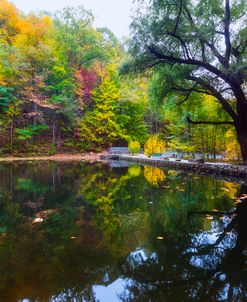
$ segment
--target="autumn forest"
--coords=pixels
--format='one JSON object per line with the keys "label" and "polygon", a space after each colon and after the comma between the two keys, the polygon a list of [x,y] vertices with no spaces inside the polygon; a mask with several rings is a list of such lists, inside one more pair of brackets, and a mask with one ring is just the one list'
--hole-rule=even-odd
{"label": "autumn forest", "polygon": [[[93,23],[94,17],[91,12],[81,7],[77,8],[67,7],[53,15],[46,12],[24,14],[9,1],[0,0],[0,151],[0,155],[50,155],[60,152],[74,153],[92,151],[100,151],[112,146],[126,146],[132,141],[138,141],[142,146],[150,135],[156,134],[165,141],[167,150],[178,150],[182,152],[222,155],[228,159],[240,159],[241,155],[234,128],[230,123],[220,124],[222,120],[228,120],[227,113],[222,110],[221,105],[214,96],[196,91],[186,97],[186,103],[175,89],[163,97],[163,81],[161,77],[163,72],[147,69],[136,72],[126,72],[126,65],[133,58],[133,42],[127,39],[120,42],[108,28],[94,28]],[[218,121],[219,124],[195,125],[188,122],[189,119]],[[135,26],[133,22],[131,30],[135,33]]]}

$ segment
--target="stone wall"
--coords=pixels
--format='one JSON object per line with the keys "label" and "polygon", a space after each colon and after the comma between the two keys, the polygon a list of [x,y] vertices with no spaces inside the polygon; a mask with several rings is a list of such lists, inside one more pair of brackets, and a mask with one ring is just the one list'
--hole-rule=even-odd
{"label": "stone wall", "polygon": [[169,167],[175,169],[185,170],[191,172],[202,174],[214,175],[226,179],[239,181],[242,183],[247,183],[247,166],[235,165],[227,165],[203,163],[187,162],[186,163],[178,161],[171,161],[162,159],[148,158],[136,156],[124,155],[119,155],[119,160],[123,160],[147,165],[153,165],[166,168]]}

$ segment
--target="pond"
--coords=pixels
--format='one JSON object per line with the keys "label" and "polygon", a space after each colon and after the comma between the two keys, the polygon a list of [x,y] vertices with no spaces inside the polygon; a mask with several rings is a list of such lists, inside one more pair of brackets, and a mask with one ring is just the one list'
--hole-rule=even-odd
{"label": "pond", "polygon": [[[121,301],[245,301],[247,297],[247,277],[245,248],[247,221],[244,217],[247,211],[244,203],[236,204],[235,198],[246,192],[246,187],[242,184],[228,182],[207,176],[200,176],[186,172],[124,164],[116,165],[77,163],[37,163],[0,164],[0,300],[5,302],[29,302],[98,301],[102,302]],[[232,213],[237,206],[237,215]]]}

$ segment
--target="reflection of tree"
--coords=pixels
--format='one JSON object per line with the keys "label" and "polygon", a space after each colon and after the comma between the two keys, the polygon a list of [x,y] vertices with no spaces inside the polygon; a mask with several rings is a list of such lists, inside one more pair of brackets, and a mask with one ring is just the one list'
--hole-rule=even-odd
{"label": "reflection of tree", "polygon": [[152,185],[158,187],[161,182],[165,180],[166,177],[164,171],[156,167],[149,166],[145,166],[144,169],[144,175],[147,181]]}
{"label": "reflection of tree", "polygon": [[[200,253],[209,251],[214,248],[217,248],[222,242],[225,238],[227,236],[234,230],[236,231],[236,243],[234,247],[231,252],[235,257],[241,257],[246,246],[247,242],[247,219],[246,221],[247,213],[247,198],[244,197],[239,199],[237,206],[235,211],[223,213],[218,211],[208,212],[204,211],[204,212],[191,213],[193,214],[210,215],[227,215],[232,217],[232,219],[225,228],[223,232],[213,244],[204,245],[200,247]],[[223,216],[220,217],[223,218]]]}
{"label": "reflection of tree", "polygon": [[132,166],[129,166],[128,171],[128,175],[131,177],[138,177],[141,173],[141,166],[134,165],[130,165]]}
{"label": "reflection of tree", "polygon": [[[121,301],[213,301],[245,301],[247,298],[247,284],[246,257],[244,253],[247,241],[247,199],[238,204],[235,212],[225,213],[220,213],[216,211],[205,212],[199,213],[202,215],[210,215],[210,221],[206,219],[207,222],[211,224],[211,215],[219,216],[217,220],[213,220],[211,227],[214,226],[215,230],[220,230],[224,226],[224,231],[214,240],[210,230],[202,231],[198,233],[190,233],[187,229],[184,233],[178,226],[178,234],[169,232],[165,234],[165,240],[160,242],[153,241],[155,253],[143,250],[138,253],[129,255],[121,268],[122,273],[129,281],[126,287],[126,291],[121,296]],[[153,229],[153,236],[160,234],[161,228],[159,223],[156,218],[151,225],[157,224]],[[201,217],[195,216],[192,222],[201,221]],[[222,221],[222,214],[227,214]],[[232,216],[232,220],[226,216]]]}

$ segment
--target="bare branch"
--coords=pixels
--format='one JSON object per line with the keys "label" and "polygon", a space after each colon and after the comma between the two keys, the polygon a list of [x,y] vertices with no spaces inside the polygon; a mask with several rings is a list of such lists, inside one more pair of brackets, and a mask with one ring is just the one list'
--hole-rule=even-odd
{"label": "bare branch", "polygon": [[181,105],[187,101],[191,95],[193,91],[189,91],[183,100],[178,103],[177,104],[177,105]]}
{"label": "bare branch", "polygon": [[175,36],[178,27],[181,15],[182,14],[183,0],[180,0],[180,4],[179,13],[177,18],[175,27],[173,33]]}
{"label": "bare branch", "polygon": [[225,63],[227,68],[229,68],[230,57],[231,51],[230,31],[230,17],[231,19],[230,10],[230,5],[229,0],[224,0],[226,1],[225,4],[225,43],[226,47],[225,56]]}

